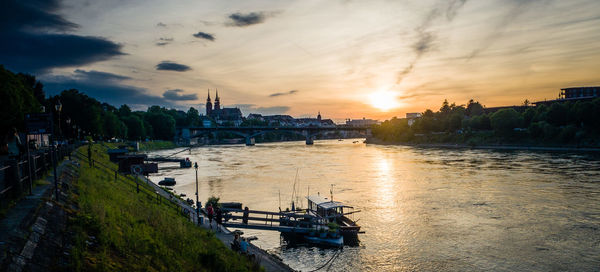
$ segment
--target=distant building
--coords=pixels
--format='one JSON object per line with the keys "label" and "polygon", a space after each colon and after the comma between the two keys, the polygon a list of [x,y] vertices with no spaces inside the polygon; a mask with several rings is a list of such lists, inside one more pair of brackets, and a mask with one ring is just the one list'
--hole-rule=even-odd
{"label": "distant building", "polygon": [[363,117],[362,119],[353,119],[355,120],[348,119],[346,120],[346,124],[347,126],[358,127],[364,127],[374,125],[379,123],[379,120],[367,119]]}
{"label": "distant building", "polygon": [[[266,121],[268,126],[293,126],[295,121],[295,119],[289,115],[270,115],[268,116],[261,116],[264,121]],[[254,116],[258,116],[258,113],[257,115]]]}
{"label": "distant building", "polygon": [[301,118],[295,119],[295,123],[294,126],[299,127],[334,127],[336,126],[334,122],[330,119],[323,119],[319,111],[317,117],[318,118]]}
{"label": "distant building", "polygon": [[591,87],[578,87],[564,88],[560,91],[558,99],[533,102],[536,106],[544,104],[548,105],[553,103],[560,102],[577,101],[586,100],[590,100],[595,98],[600,97],[600,86],[593,86]]}
{"label": "distant building", "polygon": [[560,98],[563,99],[584,98],[600,97],[600,87],[596,86],[597,87],[581,87],[565,88],[561,89]]}
{"label": "distant building", "polygon": [[230,123],[234,126],[238,126],[243,122],[242,115],[242,111],[238,108],[221,108],[220,103],[220,99],[218,95],[218,91],[216,91],[214,107],[211,102],[210,93],[209,91],[206,104],[206,116],[214,120],[217,124],[221,125],[222,124],[226,124]]}
{"label": "distant building", "polygon": [[414,124],[415,120],[423,116],[422,115],[421,113],[406,113],[406,118],[408,121],[408,125],[411,126]]}

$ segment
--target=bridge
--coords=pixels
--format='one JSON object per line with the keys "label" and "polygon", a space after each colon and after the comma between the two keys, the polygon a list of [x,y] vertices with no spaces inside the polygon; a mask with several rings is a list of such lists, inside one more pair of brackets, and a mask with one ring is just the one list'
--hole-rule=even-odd
{"label": "bridge", "polygon": [[[246,139],[246,145],[254,145],[255,141],[255,137],[270,132],[292,133],[305,137],[307,145],[311,145],[314,143],[314,139],[317,135],[329,132],[340,131],[353,131],[364,132],[366,137],[371,136],[371,127],[338,126],[332,127],[318,127],[314,126],[304,127],[278,127],[262,126],[240,127],[221,127],[218,126],[214,127],[198,127],[180,128],[180,130],[187,129],[189,130],[189,138],[198,138],[209,134],[213,135],[219,132],[226,132],[241,136]],[[179,135],[184,135],[180,133]]]}

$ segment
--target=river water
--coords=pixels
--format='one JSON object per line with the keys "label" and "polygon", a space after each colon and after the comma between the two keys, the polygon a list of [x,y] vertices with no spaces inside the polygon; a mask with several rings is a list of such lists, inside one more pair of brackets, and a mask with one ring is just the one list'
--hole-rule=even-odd
{"label": "river water", "polygon": [[[400,146],[365,145],[361,142],[331,140],[317,141],[310,147],[301,142],[267,143],[249,147],[242,145],[198,147],[178,155],[198,162],[199,195],[202,202],[212,195],[219,196],[223,202],[238,201],[252,209],[277,211],[281,201],[281,208],[289,207],[296,174],[300,195],[320,193],[328,197],[332,183],[334,198],[361,210],[355,217],[366,233],[359,235],[360,247],[346,247],[332,262],[329,271],[587,271],[600,269],[600,158],[597,154],[419,148]],[[307,271],[320,267],[334,256],[337,250],[302,247],[287,248],[277,232],[244,230],[245,235],[259,237],[253,243],[278,255],[295,270]],[[162,164],[160,173],[150,177],[155,183],[167,176],[176,178],[175,191],[195,197],[195,169],[179,169],[174,165]],[[166,156],[180,149],[152,152]]]}

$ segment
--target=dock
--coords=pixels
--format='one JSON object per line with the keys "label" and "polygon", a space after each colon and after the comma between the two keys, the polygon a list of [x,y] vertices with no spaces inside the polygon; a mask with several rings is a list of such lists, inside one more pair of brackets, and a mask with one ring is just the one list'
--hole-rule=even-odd
{"label": "dock", "polygon": [[[155,189],[156,193],[160,195],[165,199],[177,204],[182,210],[187,210],[189,213],[189,217],[190,221],[202,228],[213,230],[213,226],[215,231],[214,234],[220,240],[221,240],[228,248],[233,241],[233,233],[227,229],[226,225],[219,226],[215,223],[210,227],[204,209],[200,210],[204,219],[202,223],[198,222],[199,217],[196,213],[195,208],[185,201],[175,197],[171,197],[171,195],[162,188],[145,177],[140,175],[140,178]],[[269,272],[274,271],[288,271],[293,272],[294,270],[284,263],[278,258],[270,254],[264,250],[250,243],[248,251],[256,256],[256,261]]]}
{"label": "dock", "polygon": [[192,165],[190,160],[181,158],[163,157],[148,157],[144,159],[146,160],[144,161],[157,162],[171,162],[180,163],[180,167],[183,168],[190,168]]}

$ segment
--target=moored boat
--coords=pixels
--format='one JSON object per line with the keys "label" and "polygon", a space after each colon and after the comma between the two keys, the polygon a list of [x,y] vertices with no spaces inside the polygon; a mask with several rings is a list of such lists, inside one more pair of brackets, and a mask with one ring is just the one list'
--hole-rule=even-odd
{"label": "moored boat", "polygon": [[312,195],[307,197],[308,203],[308,211],[309,213],[325,219],[329,222],[333,222],[339,225],[339,230],[342,235],[348,239],[356,238],[360,230],[360,226],[353,220],[347,216],[358,212],[351,206],[346,205],[341,202],[330,200],[319,195]]}
{"label": "moored boat", "polygon": [[157,183],[162,186],[173,186],[177,183],[176,182],[174,178],[166,177],[162,180],[158,182],[160,183]]}

